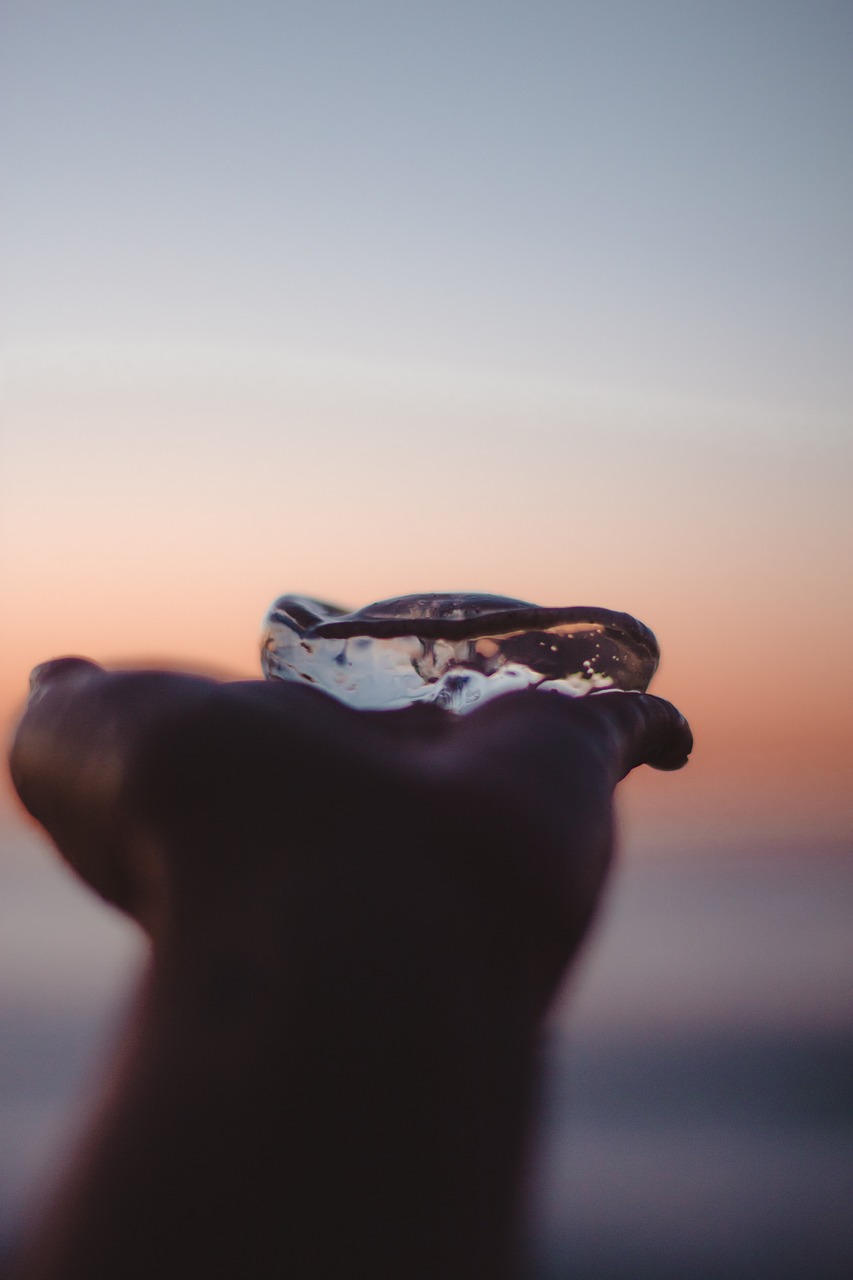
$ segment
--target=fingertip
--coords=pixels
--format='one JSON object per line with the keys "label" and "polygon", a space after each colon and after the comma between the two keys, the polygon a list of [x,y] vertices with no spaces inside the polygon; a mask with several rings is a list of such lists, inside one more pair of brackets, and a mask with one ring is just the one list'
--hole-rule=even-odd
{"label": "fingertip", "polygon": [[653,734],[649,742],[645,763],[659,771],[678,771],[686,766],[694,745],[693,734],[685,717],[671,702],[655,697],[657,709],[662,721]]}
{"label": "fingertip", "polygon": [[42,691],[46,686],[58,680],[86,673],[90,674],[103,670],[100,666],[90,660],[76,656],[67,656],[61,658],[49,660],[34,667],[30,674],[29,685],[31,694]]}
{"label": "fingertip", "polygon": [[671,748],[649,757],[645,762],[651,767],[659,771],[673,772],[681,770],[688,764],[692,748],[692,735],[690,735],[690,745],[685,749],[678,747]]}

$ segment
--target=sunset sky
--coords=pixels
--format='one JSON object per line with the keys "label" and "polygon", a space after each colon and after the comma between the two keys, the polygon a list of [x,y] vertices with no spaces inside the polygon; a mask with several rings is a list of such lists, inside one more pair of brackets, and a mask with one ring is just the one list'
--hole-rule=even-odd
{"label": "sunset sky", "polygon": [[418,590],[488,590],[552,605],[593,604],[633,612],[657,632],[664,658],[652,690],[675,700],[694,725],[698,749],[682,776],[639,775],[625,787],[625,837],[639,848],[835,847],[851,839],[851,719],[853,376],[853,7],[839,0],[539,2],[315,3],[9,0],[0,21],[0,340],[2,344],[2,717],[7,726],[21,704],[32,664],[65,653],[256,674],[259,621],[273,597],[288,589],[352,604]]}

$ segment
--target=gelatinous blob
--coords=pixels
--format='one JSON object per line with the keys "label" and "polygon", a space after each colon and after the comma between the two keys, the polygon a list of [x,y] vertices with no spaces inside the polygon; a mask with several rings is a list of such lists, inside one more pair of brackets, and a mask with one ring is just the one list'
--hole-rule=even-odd
{"label": "gelatinous blob", "polygon": [[531,687],[578,697],[598,690],[645,690],[656,668],[659,654],[654,634],[629,615],[594,607],[544,608],[510,598],[480,594],[429,594],[407,596],[378,602],[352,613],[327,603],[300,596],[280,596],[266,616],[262,640],[262,668],[268,678],[314,684],[348,704],[364,709],[393,709],[419,702],[432,702],[459,714],[499,694]]}

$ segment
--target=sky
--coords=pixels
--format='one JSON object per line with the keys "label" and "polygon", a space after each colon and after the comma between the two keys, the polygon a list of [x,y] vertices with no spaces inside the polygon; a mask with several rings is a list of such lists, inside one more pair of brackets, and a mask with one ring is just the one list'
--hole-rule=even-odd
{"label": "sky", "polygon": [[331,3],[6,0],[0,15],[0,232],[2,721],[12,724],[34,663],[68,652],[116,663],[154,662],[256,675],[258,630],[268,603],[290,590],[354,605],[417,590],[487,590],[553,605],[594,604],[634,613],[656,631],[664,656],[652,690],[675,701],[693,723],[698,747],[687,771],[673,778],[643,770],[623,788],[625,839],[639,850],[850,847],[853,683],[846,647],[851,628],[853,333],[853,8],[835,0],[604,0],[597,4],[529,2]]}

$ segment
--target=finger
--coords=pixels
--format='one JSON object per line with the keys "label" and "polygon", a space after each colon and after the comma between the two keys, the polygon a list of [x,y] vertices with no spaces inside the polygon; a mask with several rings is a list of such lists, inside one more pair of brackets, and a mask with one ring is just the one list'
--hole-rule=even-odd
{"label": "finger", "polygon": [[86,658],[71,656],[50,660],[38,665],[32,671],[29,679],[31,696],[55,681],[72,676],[91,676],[104,670],[99,665]]}
{"label": "finger", "polygon": [[662,771],[675,771],[685,766],[693,747],[693,735],[685,718],[672,703],[653,695],[620,692],[595,695],[585,700],[586,714],[599,718],[610,730],[619,776],[623,776],[642,763]]}
{"label": "finger", "polygon": [[[34,668],[30,676],[30,694],[20,721],[14,732],[10,749],[10,769],[13,782],[23,803],[34,816],[41,820],[53,809],[58,780],[68,769],[70,761],[65,747],[71,726],[69,712],[78,702],[82,691],[90,688],[104,677],[103,669],[84,658],[67,657],[43,663]],[[71,757],[80,762],[80,750],[88,735],[84,735],[84,742],[74,742]]]}
{"label": "finger", "polygon": [[598,772],[613,783],[642,762],[662,770],[678,769],[686,763],[694,741],[685,717],[670,703],[653,695],[618,692],[575,698],[539,691],[524,691],[497,698],[465,717],[456,745],[471,758],[471,769],[499,769],[502,775],[536,772],[539,777],[563,778],[567,771]]}
{"label": "finger", "polygon": [[129,894],[118,867],[105,851],[110,812],[115,809],[115,794],[118,788],[118,763],[115,752],[105,749],[103,728],[92,713],[93,694],[96,703],[106,672],[84,659],[64,658],[36,666],[30,677],[31,694],[12,740],[9,760],[11,776],[20,799],[33,817],[42,825],[74,868],[105,898],[130,908]]}
{"label": "finger", "polygon": [[130,863],[128,833],[134,825],[132,807],[126,803],[127,782],[147,732],[169,712],[208,695],[215,686],[211,681],[165,673],[109,673],[83,658],[64,658],[37,666],[31,677],[31,693],[11,743],[10,769],[14,785],[24,805],[45,829],[74,868],[101,896],[139,916],[139,877]]}
{"label": "finger", "polygon": [[85,659],[74,657],[50,661],[35,668],[30,678],[31,692],[11,744],[10,764],[13,780],[25,806],[41,821],[47,813],[61,812],[64,804],[84,803],[93,810],[120,787],[121,780],[146,731],[171,711],[178,711],[208,695],[217,684],[204,678],[160,672],[109,672]]}

